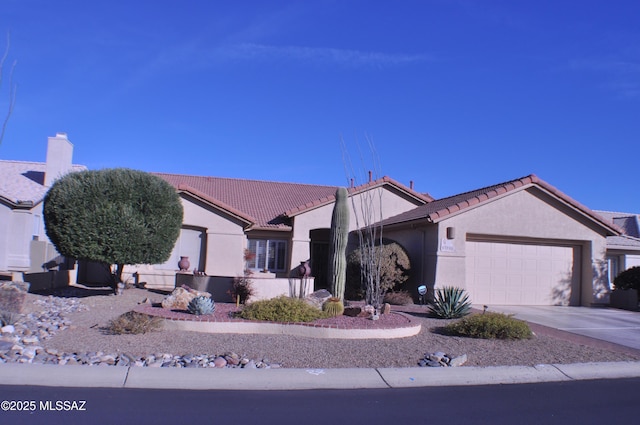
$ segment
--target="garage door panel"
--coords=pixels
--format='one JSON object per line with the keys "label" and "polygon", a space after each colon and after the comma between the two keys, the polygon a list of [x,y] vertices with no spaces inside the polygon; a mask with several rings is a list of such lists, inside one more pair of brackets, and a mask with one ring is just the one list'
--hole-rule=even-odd
{"label": "garage door panel", "polygon": [[577,275],[579,258],[579,247],[571,246],[561,246],[511,242],[477,241],[467,241],[467,286],[472,302],[479,304],[526,305],[564,305],[579,299],[579,276]]}

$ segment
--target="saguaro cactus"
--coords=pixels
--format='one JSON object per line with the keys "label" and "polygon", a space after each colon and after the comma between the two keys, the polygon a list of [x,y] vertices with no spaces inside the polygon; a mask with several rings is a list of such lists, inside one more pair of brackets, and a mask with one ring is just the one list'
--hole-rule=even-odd
{"label": "saguaro cactus", "polygon": [[348,193],[346,188],[342,187],[336,191],[335,197],[336,201],[333,210],[330,233],[329,258],[329,280],[331,291],[334,297],[344,300],[347,261],[346,260],[346,248],[348,240],[349,226],[349,209],[347,200]]}

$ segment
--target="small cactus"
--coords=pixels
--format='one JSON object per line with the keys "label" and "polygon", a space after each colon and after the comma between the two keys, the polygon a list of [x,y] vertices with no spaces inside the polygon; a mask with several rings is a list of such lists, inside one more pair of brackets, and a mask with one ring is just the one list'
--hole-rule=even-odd
{"label": "small cactus", "polygon": [[203,296],[197,296],[190,301],[188,305],[188,310],[191,314],[198,315],[206,315],[211,314],[215,311],[215,306],[214,301],[210,298]]}
{"label": "small cactus", "polygon": [[344,310],[344,304],[338,297],[332,297],[323,303],[322,310],[330,316],[333,317],[338,316],[343,314]]}

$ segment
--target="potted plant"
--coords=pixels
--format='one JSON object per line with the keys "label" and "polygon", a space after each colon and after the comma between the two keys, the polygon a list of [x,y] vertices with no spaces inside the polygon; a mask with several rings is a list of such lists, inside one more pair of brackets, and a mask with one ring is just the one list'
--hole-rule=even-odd
{"label": "potted plant", "polygon": [[610,304],[612,307],[629,310],[638,310],[638,291],[640,288],[640,267],[636,266],[628,269],[619,274],[614,280],[614,291],[611,292],[610,299]]}

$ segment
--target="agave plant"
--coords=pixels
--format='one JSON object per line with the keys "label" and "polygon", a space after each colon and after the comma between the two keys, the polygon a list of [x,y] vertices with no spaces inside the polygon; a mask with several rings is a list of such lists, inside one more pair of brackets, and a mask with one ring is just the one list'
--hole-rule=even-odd
{"label": "agave plant", "polygon": [[215,305],[212,299],[204,296],[198,296],[193,298],[188,305],[188,310],[191,314],[198,315],[205,315],[213,313],[215,309]]}
{"label": "agave plant", "polygon": [[430,312],[438,318],[447,319],[459,318],[469,314],[471,306],[468,295],[464,289],[453,287],[443,287],[436,290],[434,302],[429,306]]}

